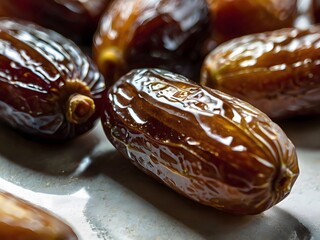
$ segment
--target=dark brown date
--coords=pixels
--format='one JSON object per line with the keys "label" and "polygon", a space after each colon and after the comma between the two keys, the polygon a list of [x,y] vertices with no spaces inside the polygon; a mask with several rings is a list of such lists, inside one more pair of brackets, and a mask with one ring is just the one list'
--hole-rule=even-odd
{"label": "dark brown date", "polygon": [[5,17],[18,18],[24,20],[31,21],[47,28],[52,29],[77,42],[83,44],[91,44],[93,35],[97,27],[100,18],[107,6],[112,0],[91,0],[87,1],[75,0],[0,0],[0,17]]}
{"label": "dark brown date", "polygon": [[219,46],[207,56],[202,69],[201,84],[217,89],[237,97],[252,104],[264,112],[270,117],[274,119],[281,119],[301,115],[318,113],[320,108],[320,47],[320,26],[314,26],[307,30],[300,30],[292,28],[245,36],[241,38],[235,39]]}
{"label": "dark brown date", "polygon": [[104,75],[106,80],[110,85],[123,75],[132,69],[143,67],[156,67],[166,69],[194,78],[199,78],[200,67],[204,57],[200,52],[209,28],[209,20],[208,9],[205,0],[119,0],[112,3],[105,13],[101,21],[100,27],[97,32],[94,39],[94,57],[99,69]]}
{"label": "dark brown date", "polygon": [[0,239],[3,240],[70,240],[77,240],[78,238],[71,228],[59,219],[50,213],[35,206],[34,205],[16,197],[8,193],[2,192],[0,190]]}
{"label": "dark brown date", "polygon": [[267,0],[207,0],[211,13],[212,18],[214,25],[215,38],[218,42],[222,42],[237,37],[249,34],[274,30],[286,27],[293,27],[294,20],[297,16],[297,0],[280,0],[282,1]]}
{"label": "dark brown date", "polygon": [[95,121],[100,115],[102,93],[105,89],[104,80],[90,59],[83,54],[75,44],[56,33],[30,23],[4,19],[0,19],[0,119],[8,124],[21,131],[38,137],[55,140],[68,139],[86,132],[92,128]]}
{"label": "dark brown date", "polygon": [[218,91],[206,87],[202,87],[181,76],[162,70],[141,69],[133,71],[124,76],[109,89],[104,112],[102,116],[103,125],[106,135],[111,142],[122,154],[133,162],[136,166],[178,192],[196,201],[233,214],[257,214],[271,207],[288,195],[299,173],[297,158],[294,146],[281,129],[264,114],[247,103]]}

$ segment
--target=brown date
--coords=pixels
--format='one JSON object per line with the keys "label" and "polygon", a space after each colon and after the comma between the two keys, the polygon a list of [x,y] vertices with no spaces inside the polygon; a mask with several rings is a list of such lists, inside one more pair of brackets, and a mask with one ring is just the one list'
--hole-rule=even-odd
{"label": "brown date", "polygon": [[7,19],[0,19],[0,119],[16,129],[37,137],[54,140],[69,139],[89,131],[94,125],[95,121],[100,115],[102,93],[105,91],[104,79],[99,73],[92,61],[82,53],[74,43],[54,32],[24,21],[15,21]]}
{"label": "brown date", "polygon": [[5,17],[18,18],[24,20],[31,21],[47,28],[52,29],[77,42],[83,44],[91,44],[93,35],[97,27],[100,18],[107,5],[113,0],[91,0],[87,1],[75,0],[0,0],[0,17]]}
{"label": "brown date", "polygon": [[204,0],[118,0],[113,2],[104,14],[97,32],[94,39],[94,57],[99,69],[104,75],[106,80],[110,85],[123,75],[132,69],[144,67],[156,67],[166,69],[194,78],[199,77],[200,68],[204,57],[200,52],[204,41],[208,33],[209,27],[209,15],[207,5]]}
{"label": "brown date", "polygon": [[208,55],[204,63],[201,75],[201,84],[214,88],[235,96],[252,104],[264,112],[270,117],[274,119],[281,119],[299,115],[312,114],[319,112],[320,102],[320,32],[320,26],[314,26],[307,30],[300,30],[292,28],[245,36],[222,44]]}
{"label": "brown date", "polygon": [[11,194],[0,191],[0,239],[3,240],[64,240],[77,240],[78,238],[71,228],[59,219],[50,213],[23,200],[16,197]]}
{"label": "brown date", "polygon": [[214,37],[219,43],[233,38],[249,34],[274,30],[286,27],[293,27],[294,20],[297,16],[297,0],[278,0],[280,1],[268,0],[207,0],[211,14],[214,26]]}
{"label": "brown date", "polygon": [[299,173],[295,148],[283,131],[264,114],[247,103],[218,91],[198,85],[181,76],[163,70],[151,69],[141,69],[132,71],[124,76],[109,89],[102,119],[104,131],[111,142],[124,156],[132,161],[136,166],[178,192],[196,201],[233,214],[257,214],[273,206],[287,196]]}

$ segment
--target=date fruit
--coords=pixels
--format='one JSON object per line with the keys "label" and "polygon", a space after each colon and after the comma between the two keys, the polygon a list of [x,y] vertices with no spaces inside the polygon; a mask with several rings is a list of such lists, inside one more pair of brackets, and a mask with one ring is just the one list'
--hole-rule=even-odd
{"label": "date fruit", "polygon": [[170,70],[194,78],[199,78],[199,74],[202,62],[205,56],[201,52],[201,48],[209,31],[209,16],[206,0],[118,0],[113,2],[103,16],[100,25],[94,39],[94,47],[93,52],[95,61],[106,80],[110,85],[127,72],[132,69],[144,67],[156,67]]}
{"label": "date fruit", "polygon": [[83,44],[91,44],[93,35],[97,27],[100,18],[102,14],[111,0],[91,0],[89,1],[77,0],[6,0],[0,0],[0,17],[16,18],[33,22],[47,28],[52,29],[77,42]]}
{"label": "date fruit", "polygon": [[283,131],[264,114],[247,103],[216,90],[201,86],[181,76],[163,70],[151,69],[141,69],[132,71],[124,76],[109,89],[102,118],[104,131],[111,142],[124,156],[132,161],[136,166],[178,192],[196,201],[233,214],[257,214],[271,207],[288,195],[298,175],[299,171],[295,148]]}
{"label": "date fruit", "polygon": [[77,240],[78,238],[71,228],[59,219],[50,213],[31,204],[8,193],[0,191],[0,239],[3,240],[70,240]]}
{"label": "date fruit", "polygon": [[233,38],[249,34],[274,30],[286,27],[293,27],[294,20],[297,16],[297,0],[280,0],[282,1],[267,0],[207,0],[214,25],[215,36],[218,42],[222,42]]}
{"label": "date fruit", "polygon": [[0,119],[16,129],[37,137],[54,140],[69,139],[89,131],[94,125],[95,121],[100,115],[102,97],[105,90],[104,79],[90,59],[84,55],[74,43],[54,32],[24,21],[15,21],[8,19],[0,19]]}
{"label": "date fruit", "polygon": [[270,117],[274,119],[282,119],[299,115],[312,114],[319,112],[320,106],[320,44],[320,26],[314,26],[307,30],[300,30],[293,28],[283,29],[275,31],[245,36],[220,45],[207,56],[202,69],[201,84],[217,89],[237,97],[250,103],[264,112]]}

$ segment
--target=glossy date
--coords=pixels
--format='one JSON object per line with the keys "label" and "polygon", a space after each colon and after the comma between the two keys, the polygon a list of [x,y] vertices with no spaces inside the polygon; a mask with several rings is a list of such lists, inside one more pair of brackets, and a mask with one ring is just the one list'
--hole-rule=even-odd
{"label": "glossy date", "polygon": [[47,28],[52,29],[77,42],[83,44],[91,44],[93,35],[97,27],[100,18],[107,6],[112,0],[90,0],[88,1],[74,0],[0,0],[0,17],[16,18],[33,22]]}
{"label": "glossy date", "polygon": [[151,69],[141,69],[132,71],[124,76],[109,89],[102,118],[104,131],[111,142],[124,156],[132,161],[137,167],[178,192],[196,201],[233,214],[257,214],[271,207],[288,195],[299,173],[297,158],[294,146],[281,129],[264,114],[247,103],[218,91],[206,87],[202,87],[184,77],[163,70]]}
{"label": "glossy date", "polygon": [[320,101],[320,79],[319,75],[320,71],[320,26],[314,26],[306,30],[300,30],[293,28],[283,29],[275,31],[245,36],[231,41],[221,45],[208,55],[203,66],[201,75],[201,84],[217,89],[242,99],[252,104],[274,119],[281,119],[301,115],[319,113]]}
{"label": "glossy date", "polygon": [[208,34],[210,25],[208,9],[205,0],[128,0],[119,0],[112,3],[101,19],[100,26],[94,38],[94,59],[106,80],[110,85],[123,75],[132,69],[143,67],[156,67],[170,70],[188,76],[193,79],[198,78],[202,61],[204,57],[201,51],[205,39]]}
{"label": "glossy date", "polygon": [[8,193],[0,191],[0,239],[3,240],[70,240],[77,240],[78,238],[71,228],[59,219],[50,213],[39,208],[31,204]]}
{"label": "glossy date", "polygon": [[75,44],[58,34],[33,24],[23,21],[17,21],[6,19],[0,19],[0,119],[20,131],[36,137],[54,140],[69,139],[77,136],[90,130],[94,125],[95,121],[100,115],[100,105],[102,94],[105,89],[104,80],[90,59],[83,54]]}

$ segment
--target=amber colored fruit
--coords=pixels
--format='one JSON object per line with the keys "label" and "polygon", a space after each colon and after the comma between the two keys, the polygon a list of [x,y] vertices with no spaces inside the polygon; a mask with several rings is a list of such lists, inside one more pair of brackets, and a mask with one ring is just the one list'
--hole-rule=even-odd
{"label": "amber colored fruit", "polygon": [[198,85],[181,76],[163,70],[149,69],[139,69],[131,72],[124,76],[109,89],[102,119],[104,131],[111,142],[124,156],[132,161],[136,166],[178,192],[196,201],[233,214],[257,214],[271,207],[288,195],[297,177],[299,172],[295,148],[283,131],[264,114],[247,103],[218,91]]}
{"label": "amber colored fruit", "polygon": [[219,43],[233,38],[249,34],[274,30],[286,27],[293,27],[294,20],[297,16],[297,0],[207,0],[210,10],[214,26],[213,30],[215,33],[214,37]]}
{"label": "amber colored fruit", "polygon": [[44,210],[11,194],[0,191],[0,239],[3,240],[70,240],[76,240],[78,239],[76,235],[70,227],[52,214]]}
{"label": "amber colored fruit", "polygon": [[95,121],[100,115],[102,93],[105,89],[104,80],[91,60],[83,54],[75,44],[58,34],[28,22],[5,19],[0,19],[0,119],[13,127],[31,135],[47,139],[58,140],[72,138],[88,131],[94,126]]}
{"label": "amber colored fruit", "polygon": [[45,27],[52,29],[77,42],[83,44],[91,44],[93,35],[97,27],[100,18],[107,6],[112,0],[88,0],[86,1],[76,0],[6,0],[0,0],[0,17],[5,17],[18,18],[24,20],[31,21]]}
{"label": "amber colored fruit", "polygon": [[118,0],[113,2],[104,14],[99,28],[94,39],[94,57],[99,69],[104,75],[106,80],[110,85],[127,72],[132,69],[144,67],[156,67],[170,70],[191,77],[192,79],[199,78],[200,67],[204,57],[201,53],[202,46],[205,39],[208,34],[209,24],[209,20],[208,9],[205,0]]}
{"label": "amber colored fruit", "polygon": [[281,119],[299,115],[312,114],[319,112],[320,106],[320,47],[319,43],[320,39],[320,26],[314,26],[307,30],[300,30],[292,28],[280,30],[242,37],[223,44],[214,50],[206,59],[202,69],[201,84],[217,89],[242,99],[252,104],[274,119]]}

